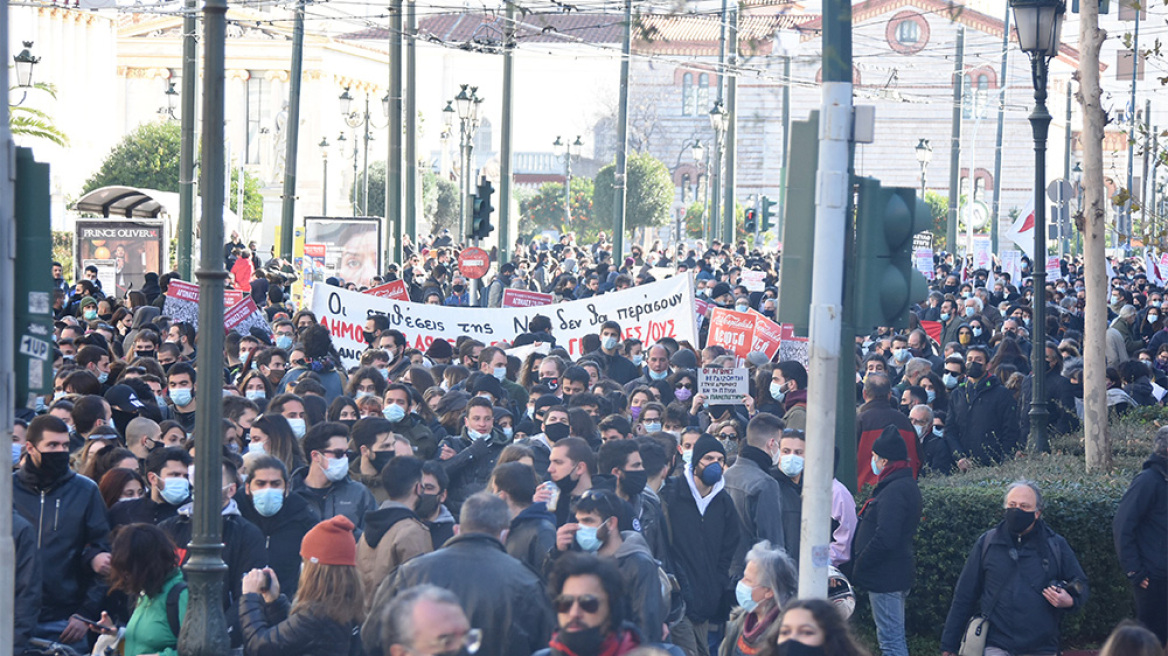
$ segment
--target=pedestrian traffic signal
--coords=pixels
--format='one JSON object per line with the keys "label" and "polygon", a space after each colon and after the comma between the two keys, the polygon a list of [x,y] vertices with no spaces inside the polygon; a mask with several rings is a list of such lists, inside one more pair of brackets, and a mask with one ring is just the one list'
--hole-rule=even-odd
{"label": "pedestrian traffic signal", "polygon": [[761,230],[765,232],[771,228],[774,224],[772,220],[775,216],[774,206],[779,203],[765,195],[760,198],[761,217],[762,221]]}
{"label": "pedestrian traffic signal", "polygon": [[859,178],[859,208],[856,215],[856,260],[855,327],[858,333],[866,333],[877,327],[907,328],[909,308],[913,303],[925,300],[928,293],[927,283],[922,274],[913,267],[913,235],[929,228],[932,216],[927,205],[912,188],[883,187],[875,178]]}
{"label": "pedestrian traffic signal", "polygon": [[757,227],[756,214],[754,209],[750,208],[745,211],[745,232],[748,234],[752,234],[756,231]]}
{"label": "pedestrian traffic signal", "polygon": [[477,192],[473,198],[472,225],[471,236],[476,239],[485,239],[495,229],[491,222],[491,213],[495,210],[491,205],[491,196],[495,190],[490,181],[483,177],[477,188]]}

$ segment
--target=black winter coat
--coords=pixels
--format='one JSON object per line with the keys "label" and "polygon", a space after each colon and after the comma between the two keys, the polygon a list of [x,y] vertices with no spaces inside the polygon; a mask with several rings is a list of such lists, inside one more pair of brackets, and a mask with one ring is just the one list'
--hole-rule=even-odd
{"label": "black winter coat", "polygon": [[543,580],[550,554],[556,544],[556,530],[555,515],[547,511],[544,503],[538,503],[530,506],[519,513],[512,519],[506,542],[506,550],[509,555],[525,564]]}
{"label": "black winter coat", "polygon": [[[1045,375],[1045,390],[1048,414],[1047,425],[1050,431],[1060,434],[1067,434],[1077,429],[1079,423],[1075,408],[1074,390],[1069,380],[1057,371],[1048,371]],[[1025,440],[1030,433],[1030,406],[1033,396],[1033,374],[1024,378],[1021,389],[1022,393],[1018,407],[1020,426],[1020,440]],[[1148,384],[1149,394],[1151,389]]]}
{"label": "black winter coat", "polygon": [[75,613],[91,618],[100,616],[98,610],[105,591],[93,572],[90,562],[97,554],[110,551],[107,541],[108,524],[105,504],[95,483],[86,477],[70,472],[42,487],[30,458],[25,458],[25,464],[13,475],[14,493],[14,510],[33,526],[42,568],[42,602],[38,621],[42,623],[65,619]]}
{"label": "black winter coat", "polygon": [[147,523],[157,526],[162,522],[177,515],[178,507],[165,502],[157,504],[148,494],[142,497],[118,502],[109,509],[109,520],[111,528],[134,523]]}
{"label": "black winter coat", "polygon": [[1012,392],[1004,387],[996,377],[991,376],[976,384],[967,381],[954,390],[950,396],[950,410],[946,426],[946,437],[959,455],[984,463],[1000,462],[1014,454],[1021,445],[1016,405]]}
{"label": "black winter coat", "polygon": [[354,535],[359,538],[363,530],[366,513],[377,509],[377,503],[371,492],[362,484],[347,477],[330,485],[326,488],[310,488],[305,481],[309,465],[292,472],[291,481],[293,491],[304,498],[315,510],[322,520],[331,518],[337,515],[345,515],[356,527]]}
{"label": "black winter coat", "polygon": [[[943,631],[941,643],[942,650],[956,653],[969,619],[976,613],[989,613],[990,628],[986,644],[1012,653],[1031,654],[1057,654],[1059,647],[1059,621],[1065,612],[1081,608],[1087,602],[1088,590],[1086,577],[1068,543],[1039,520],[1030,532],[1020,537],[1012,536],[1002,523],[981,536],[973,546],[958,580]],[[1041,592],[1054,580],[1078,582],[1077,589],[1067,588],[1075,603],[1071,609],[1065,610],[1052,607]],[[983,542],[989,539],[988,549],[983,549]],[[1057,555],[1052,553],[1052,548],[1059,550]]]}
{"label": "black winter coat", "polygon": [[447,460],[440,461],[450,478],[450,482],[446,504],[455,517],[459,516],[461,505],[469,496],[484,489],[492,473],[498,457],[502,451],[512,441],[498,429],[492,429],[491,437],[483,440],[470,440],[464,427],[460,436],[447,438],[441,442],[443,446],[450,446],[457,454]]}
{"label": "black winter coat", "polygon": [[35,527],[17,512],[12,515],[12,529],[15,551],[15,601],[13,614],[14,622],[14,654],[21,654],[29,646],[28,641],[33,635],[41,608],[42,588],[41,564],[36,542],[37,536]]}
{"label": "black winter coat", "polygon": [[297,590],[302,559],[299,553],[300,545],[305,534],[321,520],[316,510],[301,495],[291,494],[287,495],[279,512],[270,517],[265,517],[256,511],[250,495],[244,494],[237,498],[241,515],[259,529],[264,537],[267,565],[275,572],[282,591],[293,599]]}
{"label": "black winter coat", "polygon": [[722,594],[730,588],[730,567],[742,533],[738,514],[730,495],[723,490],[718,491],[703,515],[699,510],[688,483],[682,478],[691,474],[687,471],[662,490],[662,500],[670,535],[672,565],[681,585],[687,616],[696,624],[716,618]]}
{"label": "black winter coat", "polygon": [[1123,571],[1133,583],[1140,583],[1145,578],[1163,580],[1168,577],[1168,458],[1154,454],[1144,462],[1142,471],[1136,476],[1120,501],[1113,524],[1115,546]]}
{"label": "black winter coat", "polygon": [[349,654],[355,626],[343,626],[331,619],[309,611],[303,611],[289,615],[291,604],[287,596],[283,594],[273,603],[267,604],[260,594],[250,593],[240,599],[239,612],[244,644],[244,653],[248,656],[333,656]]}
{"label": "black winter coat", "polygon": [[913,539],[920,523],[922,503],[920,490],[909,467],[891,472],[877,484],[872,496],[861,509],[853,545],[853,573],[852,582],[872,592],[893,592],[910,590],[915,580],[915,566],[913,548]]}
{"label": "black winter coat", "polygon": [[929,430],[918,444],[918,455],[922,464],[922,469],[933,474],[947,475],[953,472],[955,463],[951,446],[944,436],[938,437]]}

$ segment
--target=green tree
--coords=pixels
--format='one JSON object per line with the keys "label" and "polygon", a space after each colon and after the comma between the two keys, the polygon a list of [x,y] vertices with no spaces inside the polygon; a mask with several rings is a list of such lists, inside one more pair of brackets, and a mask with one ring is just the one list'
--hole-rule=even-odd
{"label": "green tree", "polygon": [[691,238],[701,238],[703,234],[704,226],[703,220],[705,216],[706,208],[705,204],[700,202],[694,202],[689,205],[686,211],[685,220],[685,228],[687,236]]}
{"label": "green tree", "polygon": [[924,199],[929,207],[933,219],[932,228],[934,251],[946,250],[947,246],[946,239],[948,220],[948,196],[932,191],[926,191]]}
{"label": "green tree", "polygon": [[[43,111],[22,103],[18,105],[9,105],[9,128],[14,137],[24,136],[34,139],[43,139],[64,147],[68,144],[68,137],[57,127],[49,114]],[[49,94],[52,98],[56,100],[56,86],[46,83],[33,83],[32,88]],[[10,93],[21,90],[17,87],[10,87]]]}
{"label": "green tree", "polygon": [[[386,161],[373,161],[368,167],[369,188],[368,199],[368,204],[365,211],[365,216],[385,217],[385,197]],[[357,208],[359,214],[364,196],[364,184],[365,174],[363,170],[359,170],[350,189],[349,199]]]}
{"label": "green tree", "polygon": [[547,229],[576,233],[580,241],[587,241],[596,236],[602,227],[593,218],[594,183],[591,179],[583,177],[573,177],[571,181],[571,220],[566,225],[564,187],[562,183],[545,182],[534,195],[520,202],[520,218],[519,233],[528,234]]}
{"label": "green tree", "polygon": [[[662,225],[669,220],[669,211],[675,195],[675,189],[667,166],[649,153],[635,153],[628,156],[626,171],[627,178],[625,224],[627,229]],[[595,179],[593,205],[596,209],[597,222],[609,232],[614,196],[613,188],[615,164],[610,164],[600,169]]]}
{"label": "green tree", "polygon": [[461,234],[458,226],[459,220],[459,190],[457,184],[427,169],[423,174],[422,181],[422,189],[423,212],[424,216],[429,223],[433,234],[439,234],[444,229],[449,229],[455,234]]}
{"label": "green tree", "polygon": [[179,157],[181,142],[179,122],[166,121],[144,123],[121,140],[110,152],[97,170],[85,183],[82,190],[83,194],[102,187],[114,185],[132,186],[170,192],[179,192]]}
{"label": "green tree", "polygon": [[242,215],[238,207],[239,201],[239,186],[240,168],[232,168],[231,195],[229,202],[229,208],[246,221],[256,223],[261,222],[263,217],[263,201],[261,193],[262,184],[258,178],[243,168],[244,178],[243,192],[244,190],[243,210]]}

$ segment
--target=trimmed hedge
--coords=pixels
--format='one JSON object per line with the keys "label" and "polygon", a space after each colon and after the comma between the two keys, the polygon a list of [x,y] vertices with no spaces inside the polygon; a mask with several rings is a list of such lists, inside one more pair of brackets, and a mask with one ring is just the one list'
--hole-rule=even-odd
{"label": "trimmed hedge", "polygon": [[[1112,536],[1112,522],[1119,500],[1151,449],[1151,437],[1157,429],[1149,415],[1126,419],[1113,426],[1115,465],[1109,474],[1086,474],[1082,456],[1081,436],[1068,437],[1055,445],[1056,454],[1022,458],[995,467],[979,468],[958,475],[921,478],[923,517],[915,541],[917,578],[906,604],[906,631],[914,652],[937,648],[957,580],[978,536],[1001,521],[1003,497],[1010,482],[1024,478],[1038,482],[1047,505],[1042,519],[1069,542],[1089,580],[1090,596],[1086,607],[1066,616],[1061,627],[1061,645],[1079,647],[1100,644],[1119,621],[1134,616],[1131,589],[1119,567]],[[865,594],[853,619],[861,635],[868,634],[873,625]]]}

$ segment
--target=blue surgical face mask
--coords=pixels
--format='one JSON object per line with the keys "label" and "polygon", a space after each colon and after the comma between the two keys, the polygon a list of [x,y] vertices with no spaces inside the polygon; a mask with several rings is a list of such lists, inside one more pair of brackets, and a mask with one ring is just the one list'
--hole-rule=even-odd
{"label": "blue surgical face mask", "polygon": [[632,363],[637,366],[642,366],[644,359],[644,355],[641,353],[632,356]]}
{"label": "blue surgical face mask", "polygon": [[610,335],[602,339],[602,348],[605,350],[611,350],[615,349],[619,341],[617,338]]}
{"label": "blue surgical face mask", "polygon": [[14,467],[18,464],[22,454],[22,444],[11,444],[12,454],[12,463]]}
{"label": "blue surgical face mask", "polygon": [[752,597],[754,588],[745,584],[741,579],[736,585],[735,593],[738,605],[746,612],[751,612],[755,610],[758,604]]}
{"label": "blue surgical face mask", "polygon": [[875,475],[879,476],[882,472],[884,468],[878,465],[878,460],[874,456],[871,462],[871,470]]}
{"label": "blue surgical face mask", "polygon": [[661,431],[662,427],[662,422],[645,422],[644,427],[647,433],[652,433]]}
{"label": "blue surgical face mask", "polygon": [[934,402],[936,395],[935,391],[932,389],[926,389],[927,398],[927,402],[930,403]]}
{"label": "blue surgical face mask", "polygon": [[293,433],[296,438],[303,438],[306,433],[306,421],[302,418],[298,418],[294,419],[287,419]]}
{"label": "blue surgical face mask", "polygon": [[281,510],[284,500],[284,490],[268,488],[255,491],[252,495],[252,499],[253,505],[259,514],[266,517],[271,517]]}
{"label": "blue surgical face mask", "polygon": [[505,379],[507,371],[506,367],[495,367],[492,372],[494,377],[501,382]]}
{"label": "blue surgical face mask", "polygon": [[266,448],[263,442],[256,441],[254,442],[250,442],[248,446],[248,453],[266,454]]}
{"label": "blue surgical face mask", "polygon": [[399,405],[395,403],[389,403],[383,410],[383,416],[392,423],[397,423],[403,420],[406,414],[404,409]]}
{"label": "blue surgical face mask", "polygon": [[947,321],[951,318],[949,313],[941,313],[940,315],[940,319],[942,322]]}
{"label": "blue surgical face mask", "polygon": [[748,312],[749,306],[745,304],[735,304],[735,311],[742,313]]}
{"label": "blue surgical face mask", "polygon": [[669,368],[661,372],[655,372],[651,370],[648,371],[648,375],[651,380],[655,381],[659,381],[665,379],[669,373]]}
{"label": "blue surgical face mask", "polygon": [[786,454],[780,457],[779,468],[783,473],[792,478],[801,474],[804,468],[804,457],[794,454]]}
{"label": "blue surgical face mask", "polygon": [[248,400],[257,401],[266,399],[266,392],[263,390],[246,390],[245,395]]}
{"label": "blue surgical face mask", "polygon": [[179,477],[165,479],[163,488],[160,493],[163,499],[171,505],[180,505],[190,498],[190,483],[187,479]]}
{"label": "blue surgical face mask", "polygon": [[687,465],[692,465],[692,456],[693,454],[692,449],[682,452],[682,458],[683,462]]}
{"label": "blue surgical face mask", "polygon": [[180,407],[184,407],[190,404],[192,400],[193,394],[190,389],[183,388],[181,389],[174,389],[170,391],[170,397],[176,406]]}
{"label": "blue surgical face mask", "polygon": [[157,395],[155,396],[156,404],[160,407],[166,407],[166,396]]}
{"label": "blue surgical face mask", "polygon": [[506,438],[510,439],[513,435],[513,428],[508,426],[500,429]]}
{"label": "blue surgical face mask", "polygon": [[601,540],[597,537],[598,527],[579,526],[576,531],[575,538],[578,545],[586,552],[597,552],[602,545]]}
{"label": "blue surgical face mask", "polygon": [[780,403],[784,402],[786,392],[783,388],[784,384],[772,380],[769,386],[769,393],[774,400]]}
{"label": "blue surgical face mask", "polygon": [[293,340],[291,336],[282,334],[277,336],[275,340],[275,346],[283,350],[287,350],[291,348],[293,344]]}
{"label": "blue surgical face mask", "polygon": [[99,383],[104,384],[108,381],[109,373],[110,372],[102,371],[98,373],[98,377]]}
{"label": "blue surgical face mask", "polygon": [[326,458],[328,464],[324,469],[324,473],[329,481],[335,483],[344,479],[348,474],[349,465],[348,456],[338,458]]}

